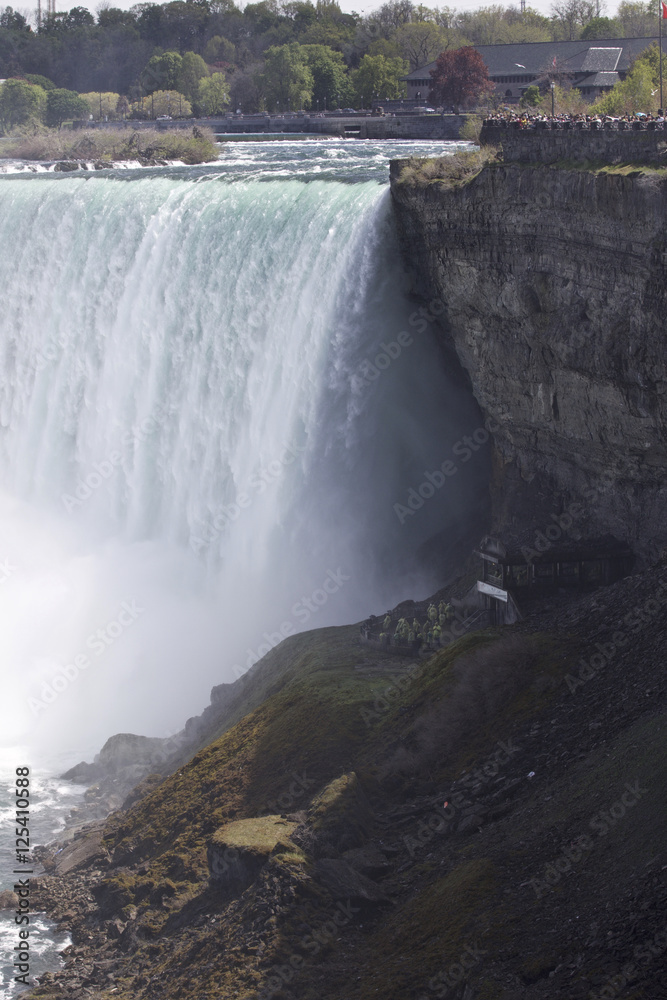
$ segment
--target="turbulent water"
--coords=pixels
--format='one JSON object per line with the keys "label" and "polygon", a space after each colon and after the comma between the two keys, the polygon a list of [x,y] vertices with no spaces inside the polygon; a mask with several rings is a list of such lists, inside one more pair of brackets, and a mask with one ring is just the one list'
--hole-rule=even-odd
{"label": "turbulent water", "polygon": [[0,179],[0,372],[0,593],[4,744],[29,743],[40,756],[57,749],[78,760],[118,730],[167,735],[206,705],[211,685],[238,676],[286,633],[359,619],[441,582],[445,566],[424,566],[416,555],[440,531],[455,533],[485,471],[482,455],[408,517],[398,518],[395,507],[449,456],[455,441],[478,426],[475,411],[452,382],[428,325],[408,302],[392,224],[387,177],[390,156],[442,151],[442,144],[323,141],[225,144],[217,165],[57,175],[6,175]]}
{"label": "turbulent water", "polygon": [[[437,303],[425,319],[408,300],[393,227],[387,179],[390,156],[441,153],[443,144],[322,141],[225,144],[216,165],[68,174],[22,173],[27,164],[8,164],[0,181],[0,657],[3,664],[0,883],[11,886],[13,772],[16,766],[33,766],[34,842],[51,839],[82,792],[48,776],[97,751],[108,736],[121,730],[166,736],[207,705],[211,685],[234,679],[287,634],[328,624],[355,621],[409,596],[423,596],[446,576],[446,544],[460,535],[487,471],[483,448],[444,485],[418,492],[426,474],[452,457],[457,440],[478,428],[477,412],[447,370],[432,332]],[[50,965],[65,939],[50,937],[49,923],[37,918],[31,975]],[[1,915],[3,956],[14,946],[12,916]]]}

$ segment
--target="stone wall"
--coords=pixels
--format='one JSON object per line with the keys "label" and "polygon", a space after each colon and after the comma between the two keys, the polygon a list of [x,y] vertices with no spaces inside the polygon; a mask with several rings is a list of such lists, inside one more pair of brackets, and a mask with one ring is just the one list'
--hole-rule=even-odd
{"label": "stone wall", "polygon": [[584,129],[542,129],[504,128],[484,125],[479,142],[483,145],[501,146],[505,162],[541,163],[549,164],[561,161],[581,161],[614,163],[638,163],[659,166],[667,166],[667,131]]}

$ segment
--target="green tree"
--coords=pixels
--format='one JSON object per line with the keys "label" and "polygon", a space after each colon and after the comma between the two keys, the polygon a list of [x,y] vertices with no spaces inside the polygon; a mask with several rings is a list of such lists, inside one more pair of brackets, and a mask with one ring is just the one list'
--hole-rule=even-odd
{"label": "green tree", "polygon": [[0,15],[0,28],[4,28],[16,31],[29,31],[30,28],[25,17],[17,11],[14,11],[11,6],[7,6]]}
{"label": "green tree", "polygon": [[277,28],[281,21],[280,11],[276,0],[259,0],[259,2],[247,4],[243,11],[243,17],[251,36],[259,36]]}
{"label": "green tree", "polygon": [[403,60],[399,58],[388,59],[381,55],[375,56],[365,55],[361,61],[358,70],[354,72],[353,77],[354,87],[362,107],[370,106],[374,97],[381,99],[395,99],[406,96],[406,87],[400,78],[408,72],[408,64]]}
{"label": "green tree", "polygon": [[655,34],[656,8],[653,0],[622,0],[617,9],[616,18],[620,25],[620,37],[651,37]]}
{"label": "green tree", "polygon": [[181,69],[179,76],[179,85],[177,89],[187,97],[189,101],[194,101],[197,97],[200,81],[208,77],[209,73],[208,67],[201,56],[193,52],[188,51],[183,55]]}
{"label": "green tree", "polygon": [[293,21],[297,34],[301,34],[314,24],[317,19],[317,10],[314,4],[307,0],[290,0],[282,4],[282,13]]}
{"label": "green tree", "polygon": [[648,113],[657,109],[659,97],[658,89],[659,71],[659,51],[655,44],[644,51],[634,62],[626,78],[614,86],[612,90],[594,103],[593,108],[597,113],[614,115],[641,112]]}
{"label": "green tree", "polygon": [[517,7],[504,7],[500,5],[491,5],[471,11],[455,14],[451,20],[461,35],[465,36],[467,43],[476,45],[485,44],[521,43],[539,41],[549,41],[554,37],[550,20],[529,7],[522,13]]}
{"label": "green tree", "polygon": [[520,100],[521,107],[526,108],[531,108],[535,109],[540,107],[543,103],[543,98],[540,92],[539,87],[535,85],[527,87]]}
{"label": "green tree", "polygon": [[614,19],[602,16],[593,18],[584,28],[580,36],[582,40],[590,40],[610,38],[615,38],[620,36],[622,30],[619,22]]}
{"label": "green tree", "polygon": [[55,85],[51,80],[44,76],[39,74],[25,74],[25,79],[32,84],[41,87],[46,91],[55,89]]}
{"label": "green tree", "polygon": [[310,24],[304,32],[299,34],[299,41],[303,44],[320,44],[341,51],[349,53],[352,47],[357,29],[357,15],[343,13],[336,0],[317,0],[316,9],[316,20]]}
{"label": "green tree", "polygon": [[208,41],[203,54],[203,58],[208,65],[224,62],[233,63],[236,56],[236,49],[232,42],[219,35],[215,35]]}
{"label": "green tree", "polygon": [[365,54],[374,56],[381,55],[387,58],[401,58],[401,56],[398,45],[395,39],[389,39],[380,37],[373,40],[368,46],[368,50]]}
{"label": "green tree", "polygon": [[98,8],[98,25],[103,28],[115,28],[121,26],[134,26],[135,22],[135,17],[133,13],[129,11],[125,11],[118,8]]}
{"label": "green tree", "polygon": [[351,85],[342,54],[330,47],[319,45],[303,45],[301,48],[313,77],[313,87],[310,102],[311,106],[334,108],[340,99],[346,104],[352,97],[352,90]]}
{"label": "green tree", "polygon": [[192,105],[183,94],[175,90],[158,90],[136,102],[131,107],[131,114],[133,118],[156,119],[161,116],[180,117],[191,117],[193,113]]}
{"label": "green tree", "polygon": [[273,46],[267,50],[264,71],[261,77],[261,85],[269,110],[274,111],[277,107],[280,111],[295,110],[311,104],[314,85],[313,75],[307,63],[303,47],[296,43],[280,46]]}
{"label": "green tree", "polygon": [[90,112],[88,104],[76,92],[62,88],[57,88],[46,93],[46,125],[53,127],[60,127],[64,121],[88,118]]}
{"label": "green tree", "polygon": [[5,131],[17,125],[21,125],[33,120],[43,120],[46,106],[46,92],[40,87],[18,79],[10,79],[5,81],[0,88],[0,123]]}
{"label": "green tree", "polygon": [[230,96],[229,86],[223,73],[214,73],[209,77],[200,80],[197,97],[196,106],[197,111],[206,115],[222,114],[229,104]]}
{"label": "green tree", "polygon": [[146,65],[142,75],[142,81],[144,89],[149,94],[156,90],[166,90],[177,89],[181,75],[183,59],[179,53],[172,51],[153,55]]}
{"label": "green tree", "polygon": [[95,24],[95,20],[90,11],[83,7],[79,6],[71,9],[65,14],[62,25],[66,30],[74,30]]}
{"label": "green tree", "polygon": [[103,120],[107,117],[110,121],[118,118],[117,108],[120,98],[119,94],[112,92],[89,92],[79,96],[88,104],[89,112],[97,120]]}

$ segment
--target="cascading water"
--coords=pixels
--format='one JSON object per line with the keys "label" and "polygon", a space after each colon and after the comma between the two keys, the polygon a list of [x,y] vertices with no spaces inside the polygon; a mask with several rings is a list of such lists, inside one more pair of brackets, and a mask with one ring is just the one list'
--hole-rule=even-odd
{"label": "cascading water", "polygon": [[[0,182],[0,285],[4,304],[0,328],[0,577],[0,655],[5,666],[5,742],[92,752],[116,730],[165,735],[206,706],[210,686],[237,676],[286,633],[362,618],[408,596],[423,596],[443,579],[444,568],[423,570],[414,553],[445,527],[455,528],[486,472],[483,455],[470,464],[471,474],[451,479],[412,515],[399,519],[393,506],[452,454],[455,441],[480,423],[474,406],[448,375],[430,328],[423,332],[406,297],[386,185],[330,176],[305,183],[296,168],[263,176],[242,164],[233,174],[206,169],[73,177],[4,177]],[[368,366],[381,353],[381,368]]]}

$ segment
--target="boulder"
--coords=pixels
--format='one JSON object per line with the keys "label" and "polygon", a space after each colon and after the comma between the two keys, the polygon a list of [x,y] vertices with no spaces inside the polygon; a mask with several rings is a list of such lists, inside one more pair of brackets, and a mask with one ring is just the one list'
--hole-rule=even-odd
{"label": "boulder", "polygon": [[233,821],[219,828],[214,834],[206,849],[211,882],[223,885],[238,892],[242,891],[252,883],[271,855],[281,850],[298,850],[295,846],[285,843],[298,824],[275,815]]}
{"label": "boulder", "polygon": [[370,843],[362,847],[349,850],[344,853],[343,858],[353,869],[361,874],[370,878],[376,878],[389,873],[390,865],[386,857],[375,844]]}

